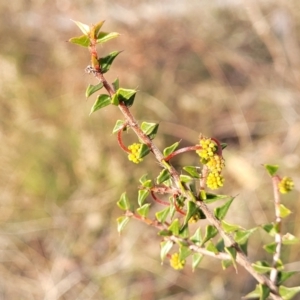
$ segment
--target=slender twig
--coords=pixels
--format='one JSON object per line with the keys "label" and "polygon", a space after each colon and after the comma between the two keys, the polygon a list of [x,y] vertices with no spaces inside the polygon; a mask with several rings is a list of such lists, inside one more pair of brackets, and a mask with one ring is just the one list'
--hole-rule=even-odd
{"label": "slender twig", "polygon": [[280,179],[278,176],[273,176],[272,179],[274,198],[275,212],[275,216],[276,218],[274,227],[276,228],[275,238],[276,248],[273,257],[272,269],[270,275],[270,279],[275,285],[277,282],[278,272],[278,268],[277,266],[280,259],[282,242],[281,228],[282,220],[280,214],[280,196],[278,186]]}

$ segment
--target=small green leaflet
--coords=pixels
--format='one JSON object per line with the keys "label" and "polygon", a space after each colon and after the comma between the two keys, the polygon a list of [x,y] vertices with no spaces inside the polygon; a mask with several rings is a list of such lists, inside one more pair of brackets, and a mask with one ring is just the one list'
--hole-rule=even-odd
{"label": "small green leaflet", "polygon": [[175,151],[179,144],[179,142],[177,142],[172,145],[164,149],[163,152],[164,157],[168,156],[169,155],[173,152]]}
{"label": "small green leaflet", "polygon": [[101,89],[103,87],[103,83],[102,82],[98,83],[100,84],[94,85],[89,84],[86,90],[85,94],[86,98],[87,98],[93,94],[94,93]]}
{"label": "small green leaflet", "polygon": [[98,96],[97,99],[91,109],[90,114],[90,115],[94,112],[102,108],[111,104],[111,100],[110,96],[105,94],[102,94]]}

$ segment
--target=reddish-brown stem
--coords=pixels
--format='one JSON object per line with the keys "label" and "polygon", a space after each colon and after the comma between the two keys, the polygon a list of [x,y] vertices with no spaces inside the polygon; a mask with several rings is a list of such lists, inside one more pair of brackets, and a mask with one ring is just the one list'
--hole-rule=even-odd
{"label": "reddish-brown stem", "polygon": [[150,192],[152,197],[156,202],[165,206],[169,206],[170,204],[170,203],[160,200],[162,199],[157,198],[154,192],[152,191]]}
{"label": "reddish-brown stem", "polygon": [[196,146],[191,146],[182,148],[173,152],[164,158],[165,161],[168,161],[177,155],[183,153],[190,151],[194,151],[202,149],[203,148],[199,145],[194,145]]}
{"label": "reddish-brown stem", "polygon": [[[118,143],[119,145],[125,152],[130,153],[132,152],[123,144],[122,137],[122,135],[123,129],[120,129],[118,132],[117,136],[118,138]],[[124,128],[127,126],[122,127]]]}

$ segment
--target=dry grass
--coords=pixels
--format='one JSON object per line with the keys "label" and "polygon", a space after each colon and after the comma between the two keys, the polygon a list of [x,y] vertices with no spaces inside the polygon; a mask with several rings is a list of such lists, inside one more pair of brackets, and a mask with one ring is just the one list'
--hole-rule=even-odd
{"label": "dry grass", "polygon": [[[106,18],[105,30],[118,31],[123,35],[103,48],[103,53],[118,49],[126,50],[116,61],[109,75],[112,80],[117,76],[125,87],[138,87],[140,91],[133,109],[137,119],[160,122],[158,145],[164,147],[180,139],[183,146],[195,143],[200,132],[215,137],[229,144],[225,154],[227,161],[226,185],[223,192],[238,196],[227,219],[248,227],[272,221],[273,216],[270,180],[261,167],[262,163],[279,163],[283,174],[287,174],[295,178],[296,190],[283,201],[295,212],[285,222],[285,229],[300,237],[298,214],[299,216],[300,156],[300,57],[299,53],[300,13],[299,1],[265,1],[263,5],[258,2],[229,1],[225,5],[215,1],[122,1],[86,1],[84,5],[78,1],[33,1],[0,4],[1,31],[0,69],[1,75],[0,90],[0,186],[1,190],[0,231],[1,246],[0,257],[0,299],[68,299],[143,300],[162,299],[237,299],[253,288],[254,282],[242,269],[237,276],[233,270],[222,271],[218,262],[207,259],[194,274],[188,266],[183,272],[172,271],[167,264],[161,266],[159,259],[159,240],[152,228],[132,222],[120,238],[117,233],[115,220],[121,213],[115,204],[122,192],[126,189],[134,202],[138,178],[147,171],[155,177],[159,167],[148,156],[143,165],[131,165],[119,148],[111,131],[120,113],[114,108],[108,108],[88,117],[92,101],[85,102],[84,93],[86,85],[94,80],[82,72],[88,63],[88,54],[83,49],[64,42],[78,32],[68,18],[90,23]],[[260,248],[265,235],[256,233],[250,241],[250,255],[253,260],[261,259],[265,255]],[[291,262],[289,269],[300,270],[298,247],[291,247],[284,251],[284,260]],[[178,166],[197,163],[197,158],[192,155],[173,161]],[[298,275],[291,284],[297,284]]]}

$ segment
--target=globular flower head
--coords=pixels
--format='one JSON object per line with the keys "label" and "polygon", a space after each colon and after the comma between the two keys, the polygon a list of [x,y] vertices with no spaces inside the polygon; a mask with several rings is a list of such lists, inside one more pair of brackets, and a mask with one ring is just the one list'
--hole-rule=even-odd
{"label": "globular flower head", "polygon": [[137,164],[141,162],[143,159],[139,157],[139,151],[142,145],[142,144],[135,143],[133,144],[129,146],[128,145],[128,149],[132,152],[128,155],[128,159],[133,162]]}
{"label": "globular flower head", "polygon": [[201,149],[196,151],[200,158],[201,163],[207,166],[209,172],[208,173],[206,181],[206,185],[211,189],[216,189],[223,186],[224,180],[223,176],[220,174],[225,166],[225,161],[222,156],[218,154],[218,146],[216,142],[209,138],[201,137],[200,142]]}
{"label": "globular flower head", "polygon": [[283,177],[278,184],[278,188],[280,193],[285,194],[289,192],[294,188],[294,184],[293,180],[289,177]]}
{"label": "globular flower head", "polygon": [[175,269],[175,270],[179,270],[183,269],[186,261],[185,260],[181,260],[180,262],[180,258],[178,253],[173,253],[171,257],[170,262],[171,267]]}

